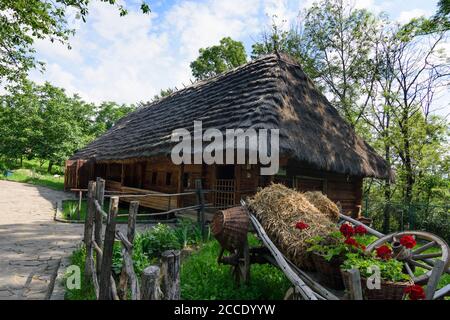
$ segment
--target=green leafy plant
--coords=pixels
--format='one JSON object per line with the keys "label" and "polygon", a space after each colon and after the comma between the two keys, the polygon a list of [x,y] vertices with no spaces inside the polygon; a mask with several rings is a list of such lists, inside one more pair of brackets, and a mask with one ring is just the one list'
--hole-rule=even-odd
{"label": "green leafy plant", "polygon": [[308,252],[316,253],[324,257],[325,260],[330,261],[333,259],[344,258],[347,253],[356,252],[362,251],[360,247],[353,246],[345,243],[346,239],[340,232],[334,232],[325,237],[319,236],[311,238],[308,242],[310,245]]}
{"label": "green leafy plant", "polygon": [[153,228],[143,234],[141,239],[142,251],[149,257],[160,257],[161,253],[167,250],[181,249],[182,247],[173,228],[165,224],[159,223]]}
{"label": "green leafy plant", "polygon": [[197,224],[195,224],[192,220],[188,219],[182,219],[175,229],[174,228],[174,233],[177,238],[178,242],[180,243],[181,247],[184,247],[197,244],[202,242],[202,234],[200,229]]}
{"label": "green leafy plant", "polygon": [[363,277],[368,277],[372,275],[372,273],[368,271],[370,266],[371,267],[375,266],[379,268],[381,278],[384,280],[396,282],[403,281],[407,281],[411,279],[407,274],[403,273],[403,263],[395,259],[382,260],[374,257],[374,256],[365,254],[363,255],[359,253],[350,253],[346,255],[346,259],[341,267],[344,270],[358,269]]}

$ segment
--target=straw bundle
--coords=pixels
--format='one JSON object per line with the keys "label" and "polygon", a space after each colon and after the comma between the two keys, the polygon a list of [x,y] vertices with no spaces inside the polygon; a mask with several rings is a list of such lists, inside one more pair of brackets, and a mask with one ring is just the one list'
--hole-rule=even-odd
{"label": "straw bundle", "polygon": [[[316,236],[325,236],[331,232],[336,231],[336,226],[329,218],[310,203],[303,194],[279,184],[273,184],[255,193],[257,194],[249,200],[249,207],[255,214],[269,236],[274,243],[286,256],[289,259],[299,267],[306,267],[310,265],[307,252],[308,244],[306,240]],[[310,225],[307,229],[300,230],[295,228],[295,224],[300,221]]]}
{"label": "straw bundle", "polygon": [[336,222],[339,220],[339,210],[336,204],[332,201],[320,191],[313,192],[307,192],[303,194],[307,200],[317,208],[321,212],[328,216],[331,221]]}

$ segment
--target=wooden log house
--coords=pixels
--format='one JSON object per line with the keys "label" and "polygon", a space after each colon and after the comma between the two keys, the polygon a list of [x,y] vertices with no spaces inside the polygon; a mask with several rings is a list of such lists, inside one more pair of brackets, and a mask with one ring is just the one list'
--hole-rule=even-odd
{"label": "wooden log house", "polygon": [[[240,199],[255,192],[257,188],[272,182],[280,182],[302,191],[318,190],[342,205],[344,212],[356,214],[360,209],[362,198],[362,182],[365,177],[392,179],[392,173],[387,163],[363,140],[355,132],[306,75],[295,61],[283,54],[270,54],[221,75],[194,84],[157,101],[141,107],[117,122],[110,130],[72,156],[66,163],[65,188],[85,188],[89,180],[98,176],[107,180],[107,189],[131,193],[149,192],[178,193],[194,188],[194,179],[201,179],[204,188],[215,190],[206,194],[206,201],[220,207],[238,204]],[[202,121],[203,129],[214,128],[224,131],[229,128],[280,129],[280,171],[274,176],[261,176],[259,165],[244,164],[240,165],[173,164],[169,155],[175,143],[170,141],[173,129],[184,128],[192,131],[193,121]],[[160,197],[139,198],[140,205],[160,210],[191,205],[195,197]]]}

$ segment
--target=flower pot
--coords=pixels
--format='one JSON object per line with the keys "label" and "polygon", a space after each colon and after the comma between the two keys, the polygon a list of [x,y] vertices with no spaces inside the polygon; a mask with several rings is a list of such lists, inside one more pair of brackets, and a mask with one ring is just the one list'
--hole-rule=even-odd
{"label": "flower pot", "polygon": [[[394,282],[385,280],[381,280],[380,287],[379,289],[374,288],[370,290],[367,286],[367,279],[361,276],[361,284],[363,296],[364,300],[402,300],[404,296],[405,289],[413,284],[413,281],[398,282]],[[348,272],[344,270],[341,270],[342,277],[346,290],[350,291],[350,277]]]}
{"label": "flower pot", "polygon": [[340,269],[340,266],[343,262],[341,258],[334,258],[330,260],[332,261],[327,261],[324,257],[316,253],[312,253],[312,259],[315,267],[316,273],[317,271],[319,277],[322,284],[330,288],[338,290],[344,289],[344,284],[342,276]]}

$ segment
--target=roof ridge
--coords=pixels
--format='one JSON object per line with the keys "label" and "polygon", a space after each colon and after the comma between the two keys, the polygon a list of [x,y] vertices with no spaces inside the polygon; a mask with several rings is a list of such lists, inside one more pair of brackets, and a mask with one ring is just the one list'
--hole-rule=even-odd
{"label": "roof ridge", "polygon": [[244,64],[233,68],[224,72],[208,78],[207,79],[199,80],[181,89],[175,91],[166,96],[152,102],[143,105],[142,108],[147,108],[159,103],[164,100],[182,93],[187,90],[193,88],[207,84],[224,77],[237,72],[241,70],[268,58],[275,57],[279,60],[283,60],[278,53],[269,53],[252,60],[251,60]]}

